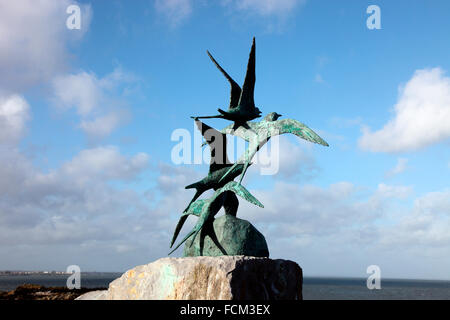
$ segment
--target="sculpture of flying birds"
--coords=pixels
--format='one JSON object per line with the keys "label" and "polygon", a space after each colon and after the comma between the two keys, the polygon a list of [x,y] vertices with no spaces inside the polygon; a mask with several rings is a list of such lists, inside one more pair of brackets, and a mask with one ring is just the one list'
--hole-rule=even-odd
{"label": "sculpture of flying birds", "polygon": [[256,78],[255,75],[255,37],[253,40],[248,62],[246,75],[242,89],[228,74],[218,63],[207,50],[207,54],[216,66],[222,73],[231,85],[230,102],[228,112],[218,108],[219,115],[211,116],[205,116],[191,117],[194,118],[223,118],[234,122],[233,128],[237,129],[238,127],[242,126],[246,127],[246,122],[260,117],[261,111],[255,106],[254,99],[254,90]]}
{"label": "sculpture of flying birds", "polygon": [[[195,215],[199,217],[195,226],[169,254],[173,252],[190,237],[193,236],[191,246],[198,233],[202,231],[207,222],[211,222],[222,206],[225,210],[225,214],[236,215],[239,203],[237,195],[258,206],[263,207],[263,205],[241,185],[242,180],[252,159],[261,147],[273,136],[290,133],[308,141],[326,146],[329,144],[303,123],[292,119],[277,120],[281,115],[275,112],[271,112],[260,121],[251,121],[261,116],[261,111],[255,106],[254,99],[255,75],[255,37],[253,40],[248,62],[246,75],[242,89],[217,62],[207,50],[208,56],[229,82],[231,87],[230,102],[228,110],[218,109],[220,115],[192,117],[210,149],[211,159],[208,175],[199,181],[187,186],[186,189],[195,188],[196,193],[181,216],[175,230],[170,247],[172,248],[184,223],[189,215]],[[249,142],[249,146],[242,156],[233,164],[228,160],[226,149],[227,142],[225,138],[227,134],[235,135]],[[234,122],[220,131],[219,131],[199,121],[200,118],[221,118]],[[216,190],[211,198],[197,200],[200,195],[210,189]],[[241,174],[239,182],[232,181]]]}

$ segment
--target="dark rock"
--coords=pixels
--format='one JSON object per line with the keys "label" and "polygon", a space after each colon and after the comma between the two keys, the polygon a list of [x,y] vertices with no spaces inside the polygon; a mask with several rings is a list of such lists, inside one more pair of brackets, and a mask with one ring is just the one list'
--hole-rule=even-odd
{"label": "dark rock", "polygon": [[101,290],[104,288],[91,288],[69,289],[66,287],[47,287],[39,285],[31,284],[25,284],[19,286],[14,290],[7,292],[0,292],[0,300],[73,300],[82,295],[88,292],[95,290]]}

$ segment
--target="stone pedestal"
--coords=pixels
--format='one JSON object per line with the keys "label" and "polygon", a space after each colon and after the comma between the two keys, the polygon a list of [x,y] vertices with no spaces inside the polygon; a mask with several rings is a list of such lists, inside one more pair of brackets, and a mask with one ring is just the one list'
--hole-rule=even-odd
{"label": "stone pedestal", "polygon": [[152,300],[159,299],[182,300],[247,300],[251,299],[266,300],[293,300],[302,299],[302,270],[297,263],[287,260],[242,256],[230,256],[212,257],[200,256],[198,257],[170,258],[163,258],[149,264],[136,267],[128,271],[111,283],[107,291],[96,291],[80,296],[78,300]]}

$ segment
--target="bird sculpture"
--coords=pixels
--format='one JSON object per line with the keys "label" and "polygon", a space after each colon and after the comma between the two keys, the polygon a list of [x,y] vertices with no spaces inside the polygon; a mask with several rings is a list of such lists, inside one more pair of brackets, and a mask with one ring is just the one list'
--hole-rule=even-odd
{"label": "bird sculpture", "polygon": [[[185,222],[190,215],[196,215],[198,219],[194,227],[169,254],[170,255],[191,237],[191,242],[186,243],[187,248],[191,248],[198,234],[200,233],[200,251],[197,250],[197,241],[194,247],[195,251],[185,250],[185,256],[210,255],[216,255],[216,247],[225,255],[230,255],[254,253],[250,247],[256,246],[262,256],[268,256],[268,248],[263,236],[261,241],[255,239],[256,232],[250,234],[240,218],[234,219],[233,225],[226,224],[221,226],[220,233],[225,227],[233,230],[227,237],[220,240],[215,236],[216,225],[212,226],[216,215],[223,206],[226,215],[236,216],[240,197],[260,207],[264,207],[241,183],[244,176],[255,154],[274,136],[289,133],[311,142],[327,146],[329,144],[303,123],[293,119],[285,119],[279,120],[280,114],[273,112],[269,113],[260,121],[250,121],[261,117],[261,111],[254,104],[255,72],[255,38],[253,38],[245,77],[242,89],[217,62],[208,50],[207,55],[228,81],[231,87],[229,106],[227,111],[218,108],[219,115],[192,117],[206,142],[202,145],[209,144],[211,158],[208,175],[203,179],[184,187],[188,189],[193,188],[197,191],[182,214],[177,224],[170,245],[172,249]],[[248,142],[248,147],[240,158],[234,163],[230,162],[227,156],[227,134],[238,136]],[[219,131],[205,124],[199,120],[206,118],[220,118],[232,121],[230,125]],[[214,245],[211,250],[209,244],[203,252],[203,243],[205,236],[209,235]],[[209,199],[198,199],[203,193],[211,188],[215,191]],[[226,253],[223,245],[232,244],[235,239],[240,244],[235,248],[228,248]],[[240,175],[239,182],[233,180]],[[236,248],[244,248],[242,252]]]}
{"label": "bird sculpture", "polygon": [[218,108],[219,115],[211,116],[205,116],[191,117],[194,118],[223,118],[234,122],[233,128],[236,129],[241,126],[246,127],[246,122],[260,117],[261,111],[255,106],[254,99],[254,90],[256,78],[255,75],[255,37],[253,40],[248,62],[246,75],[242,89],[240,87],[218,63],[207,50],[207,54],[216,66],[223,74],[229,82],[231,87],[230,100],[228,112]]}
{"label": "bird sculpture", "polygon": [[194,236],[191,243],[192,244],[196,236],[202,229],[206,222],[211,221],[223,205],[229,194],[235,194],[252,203],[262,208],[264,207],[247,189],[240,184],[234,181],[230,181],[222,187],[216,190],[212,197],[208,199],[201,199],[191,203],[187,211],[183,213],[176,227],[171,243],[171,249],[184,223],[189,215],[195,215],[199,217],[198,221],[194,227],[174,249],[169,254],[169,255],[181,246],[189,237]]}
{"label": "bird sculpture", "polygon": [[235,171],[235,167],[244,164],[239,183],[241,183],[250,162],[253,157],[262,146],[269,141],[272,136],[284,134],[288,133],[293,134],[305,140],[325,146],[329,146],[327,142],[325,141],[311,129],[304,124],[294,119],[289,119],[277,120],[281,115],[275,112],[272,112],[264,117],[264,119],[258,122],[248,122],[249,129],[241,127],[234,129],[232,125],[228,126],[221,131],[221,133],[235,135],[249,142],[249,146],[242,156],[237,160],[235,164],[230,167],[221,179],[227,179],[230,174]]}

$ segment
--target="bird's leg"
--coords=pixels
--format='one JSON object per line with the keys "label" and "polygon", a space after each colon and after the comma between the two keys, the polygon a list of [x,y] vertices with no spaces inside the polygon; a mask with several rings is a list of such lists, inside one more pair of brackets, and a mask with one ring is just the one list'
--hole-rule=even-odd
{"label": "bird's leg", "polygon": [[245,163],[244,168],[241,174],[241,177],[239,181],[239,183],[240,185],[242,181],[245,174],[247,170],[249,165],[249,161],[247,160]]}
{"label": "bird's leg", "polygon": [[195,239],[199,232],[202,230],[203,224],[202,224],[200,228],[196,231],[195,232],[192,239],[190,244],[189,245],[190,248],[194,242]]}
{"label": "bird's leg", "polygon": [[232,166],[231,166],[229,170],[220,178],[219,183],[227,177],[236,166],[239,163],[236,163]]}
{"label": "bird's leg", "polygon": [[[248,168],[249,164],[250,161],[248,152],[246,152],[245,155],[245,162],[243,170],[241,174],[240,181],[239,179],[239,183],[240,185],[246,172]],[[250,149],[250,146],[249,147]]]}
{"label": "bird's leg", "polygon": [[244,122],[242,125],[244,128],[252,132],[256,135],[257,135],[257,132],[250,127],[247,122]]}

